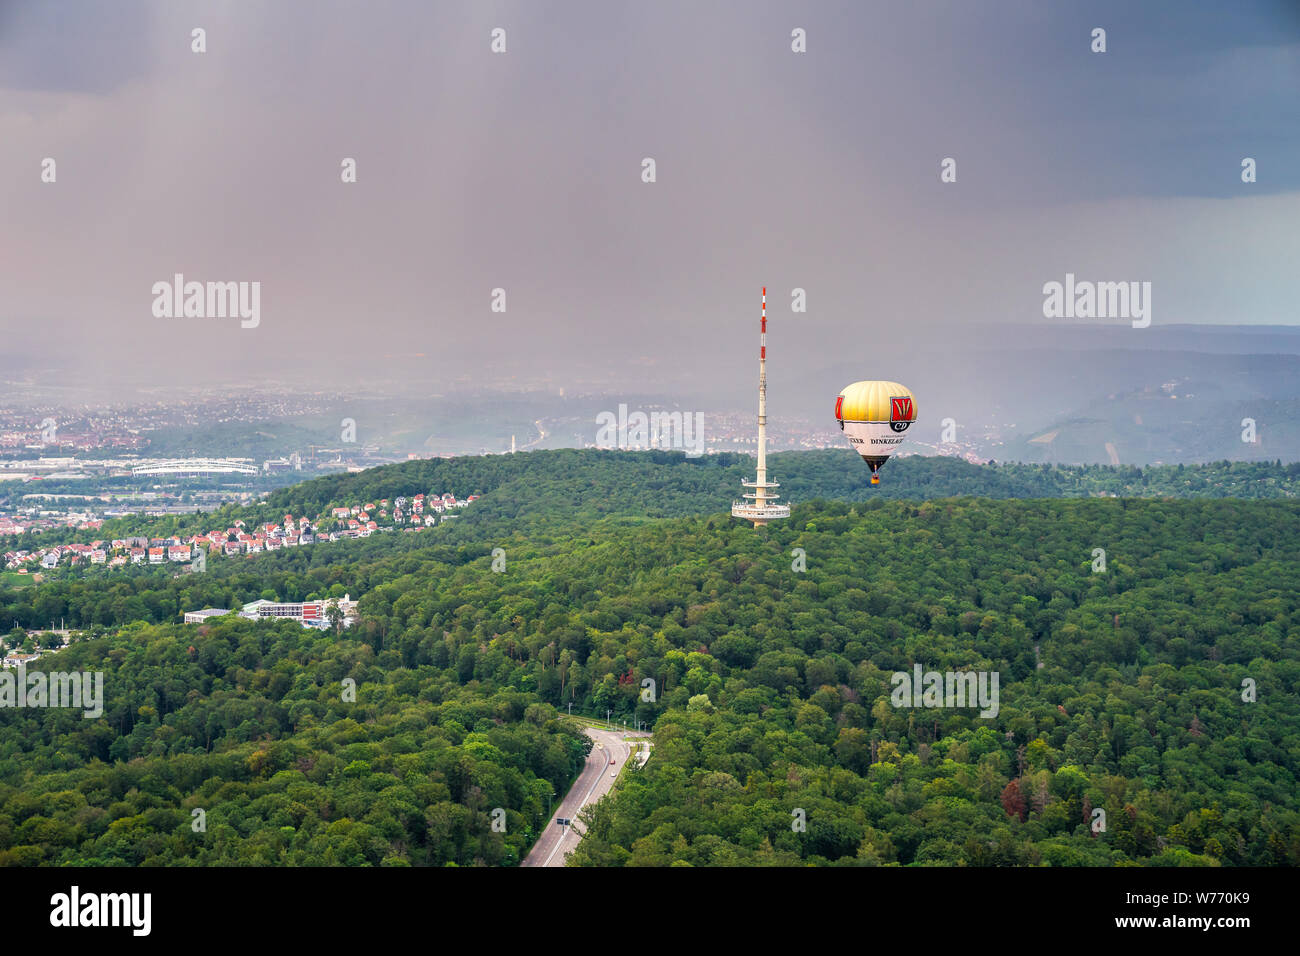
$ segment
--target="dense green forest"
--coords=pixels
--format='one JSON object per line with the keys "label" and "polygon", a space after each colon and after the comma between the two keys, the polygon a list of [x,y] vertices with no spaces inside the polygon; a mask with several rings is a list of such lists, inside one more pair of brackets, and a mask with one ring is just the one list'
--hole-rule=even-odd
{"label": "dense green forest", "polygon": [[[0,592],[0,613],[36,627],[57,616],[109,632],[41,659],[42,669],[104,669],[108,707],[101,721],[62,711],[0,711],[0,860],[15,863],[516,863],[545,818],[545,797],[571,780],[585,749],[557,709],[647,722],[654,731],[654,756],[590,812],[574,864],[1159,865],[1295,865],[1300,863],[1300,504],[1289,500],[1212,499],[1238,469],[1262,469],[1283,486],[1294,479],[1268,465],[1209,470],[1025,469],[999,493],[925,500],[915,482],[946,488],[939,469],[974,467],[940,459],[891,461],[882,490],[913,482],[913,501],[856,488],[850,501],[815,497],[839,465],[829,456],[790,456],[773,470],[798,503],[790,520],[756,530],[725,515],[732,463],[677,455],[558,452],[409,464],[287,488],[272,511],[351,494],[385,497],[415,469],[426,483],[485,495],[456,522],[423,532],[265,554],[193,575],[150,569]],[[174,624],[178,612],[211,603],[229,607],[267,592],[293,599],[348,591],[360,599],[361,623],[336,636],[280,625],[224,620],[202,628]],[[1001,681],[998,714],[981,718],[976,708],[904,708],[891,703],[892,674],[928,670],[997,672]],[[1186,480],[1181,500],[1093,497],[1103,480],[1162,488]],[[1033,479],[1066,491],[1017,500]],[[508,812],[506,833],[492,832],[487,815],[498,805]],[[357,679],[356,704],[339,701],[342,677]],[[207,810],[207,833],[191,832],[191,809]]]}
{"label": "dense green forest", "polygon": [[[4,547],[29,549],[62,542],[144,535],[159,536],[229,527],[238,519],[250,524],[280,521],[286,513],[314,518],[330,509],[421,492],[487,495],[489,499],[458,516],[460,522],[483,511],[524,520],[575,515],[620,514],[659,518],[724,510],[739,493],[742,478],[752,478],[753,457],[730,453],[692,458],[680,452],[633,452],[569,449],[521,454],[418,460],[359,472],[328,475],[273,491],[255,506],[230,506],[206,513],[149,518],[137,515],[106,520],[96,533],[63,529],[9,537]],[[1300,498],[1300,464],[1221,462],[1202,465],[1134,466],[1011,464],[976,465],[956,458],[911,456],[890,461],[879,486],[869,486],[868,473],[855,453],[846,449],[770,454],[770,466],[787,500],[800,501],[820,497],[852,501],[925,499],[958,496],[997,498],[1082,497],[1086,496]]]}
{"label": "dense green forest", "polygon": [[[551,797],[568,789],[591,744],[532,695],[429,666],[402,668],[393,652],[377,654],[366,644],[328,638],[292,623],[260,624],[228,619],[203,627],[130,625],[109,638],[72,646],[49,659],[49,669],[104,671],[104,718],[84,720],[80,710],[6,710],[0,741],[0,864],[137,865],[508,865],[518,863],[547,819]],[[344,701],[344,680],[355,680],[355,702]],[[196,830],[195,810],[203,811],[202,830]]]}

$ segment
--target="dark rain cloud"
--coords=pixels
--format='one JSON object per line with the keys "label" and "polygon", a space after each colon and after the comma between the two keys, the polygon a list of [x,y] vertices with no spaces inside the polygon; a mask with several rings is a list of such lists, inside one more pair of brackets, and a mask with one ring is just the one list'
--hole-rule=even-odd
{"label": "dark rain cloud", "polygon": [[[242,376],[441,383],[547,373],[558,383],[603,377],[641,390],[750,379],[757,289],[769,286],[778,385],[791,389],[829,361],[919,359],[938,369],[961,360],[958,338],[980,322],[1043,323],[1041,285],[1065,275],[1154,282],[1156,322],[1295,322],[1300,191],[1300,23],[1295,4],[947,2],[467,3],[339,2],[32,2],[0,6],[0,316],[8,348],[34,367],[58,366],[91,380],[119,380],[124,368],[152,380],[219,382]],[[261,280],[264,317],[255,331],[212,320],[159,320],[150,314],[150,286],[179,272],[198,280]],[[1238,176],[1242,156],[1257,157],[1261,181],[1246,188]],[[938,183],[939,159],[958,158],[958,184]],[[360,183],[339,184],[339,161],[357,157]],[[38,182],[43,156],[59,160],[58,185]],[[509,53],[489,54],[489,30],[507,28]],[[790,288],[808,289],[809,313],[789,313]],[[1107,28],[1109,53],[1088,52],[1092,27]],[[807,29],[809,53],[790,53],[790,29]],[[492,288],[507,288],[508,313],[488,312]],[[208,30],[208,53],[189,52],[192,27]],[[658,161],[658,183],[639,182],[644,156]]]}

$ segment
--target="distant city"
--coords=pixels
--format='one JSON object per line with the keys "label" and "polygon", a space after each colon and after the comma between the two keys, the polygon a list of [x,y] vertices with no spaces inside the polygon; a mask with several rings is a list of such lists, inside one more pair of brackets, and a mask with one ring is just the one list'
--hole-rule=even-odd
{"label": "distant city", "polygon": [[[155,400],[94,408],[55,400],[57,387],[41,387],[26,404],[11,397],[34,394],[21,383],[9,382],[10,403],[0,408],[0,538],[67,528],[93,534],[105,520],[128,515],[167,516],[209,511],[227,504],[251,504],[280,487],[328,473],[352,472],[411,459],[520,452],[541,448],[596,447],[600,410],[617,404],[608,394],[502,393],[503,400],[487,403],[470,396],[418,400],[370,395],[352,396],[340,393],[300,394],[239,388],[224,396],[207,389],[173,390]],[[706,454],[755,452],[753,409],[702,409],[693,413],[703,424],[698,450]],[[832,417],[823,422],[778,414],[769,418],[768,448],[775,451],[845,447]],[[986,428],[963,442],[928,443],[915,435],[912,453],[954,455],[977,463],[1002,442],[997,428]],[[114,551],[110,544],[102,560],[97,549],[61,551],[54,562],[152,560]],[[52,549],[30,549],[20,563],[35,566],[51,560]],[[619,445],[629,451],[674,446],[657,438]],[[671,408],[647,395],[641,402],[646,409]],[[505,418],[482,411],[506,406]],[[167,542],[160,547],[176,547],[190,542]]]}

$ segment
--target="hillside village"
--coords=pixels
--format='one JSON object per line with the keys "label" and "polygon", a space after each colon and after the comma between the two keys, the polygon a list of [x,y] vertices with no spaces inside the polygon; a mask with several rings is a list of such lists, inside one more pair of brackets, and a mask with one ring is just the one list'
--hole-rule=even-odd
{"label": "hillside village", "polygon": [[[5,551],[3,558],[5,569],[21,574],[64,567],[103,565],[114,567],[187,563],[207,558],[246,556],[323,541],[367,537],[379,531],[417,530],[457,516],[456,512],[478,499],[475,494],[460,500],[451,493],[416,494],[410,499],[404,496],[358,505],[335,507],[313,519],[286,514],[279,523],[268,523],[249,527],[240,519],[231,526],[191,535],[176,535],[160,538],[132,537],[55,545],[47,548]],[[0,533],[22,533],[22,527],[0,527]]]}

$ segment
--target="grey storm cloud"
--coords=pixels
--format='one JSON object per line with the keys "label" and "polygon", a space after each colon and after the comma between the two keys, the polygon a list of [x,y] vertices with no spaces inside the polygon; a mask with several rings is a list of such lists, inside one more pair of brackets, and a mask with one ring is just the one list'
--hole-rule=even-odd
{"label": "grey storm cloud", "polygon": [[[955,337],[980,322],[1043,323],[1041,285],[1066,273],[1154,283],[1156,322],[1294,323],[1300,249],[1300,15],[1294,2],[1129,4],[773,2],[646,3],[198,2],[10,2],[0,3],[0,313],[7,352],[99,382],[141,373],[175,381],[222,382],[239,370],[264,375],[399,376],[426,382],[545,371],[557,379],[600,371],[638,389],[671,388],[710,375],[742,382],[750,378],[759,286],[770,289],[774,381],[859,355],[911,352],[953,362]],[[153,316],[150,287],[179,273],[191,280],[261,281],[261,323]],[[789,314],[791,288],[807,289],[808,313]],[[1260,181],[1243,185],[1239,162],[1256,157]],[[942,158],[957,159],[957,183],[939,183]],[[1090,30],[1107,29],[1108,52],[1089,51]],[[358,183],[339,182],[343,158],[356,158]],[[57,184],[39,181],[42,158],[57,160]],[[490,30],[506,29],[507,53],[490,52]],[[491,289],[506,289],[507,312],[489,312]],[[207,53],[190,52],[192,28],[206,29]],[[807,53],[790,51],[793,28],[807,30]],[[657,183],[641,182],[642,158],[656,160]]]}

